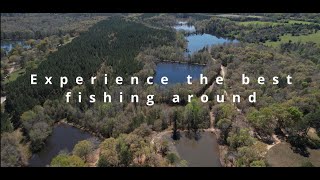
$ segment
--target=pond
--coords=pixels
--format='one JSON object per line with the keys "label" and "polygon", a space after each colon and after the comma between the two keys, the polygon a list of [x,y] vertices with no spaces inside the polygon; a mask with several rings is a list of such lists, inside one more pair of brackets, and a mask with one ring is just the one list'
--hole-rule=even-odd
{"label": "pond", "polygon": [[47,139],[46,145],[39,153],[33,154],[29,162],[29,166],[34,167],[44,167],[50,164],[51,160],[62,151],[64,151],[71,152],[76,144],[80,141],[83,140],[94,138],[97,142],[99,140],[89,133],[69,125],[61,123],[55,127],[54,127],[52,135]]}
{"label": "pond", "polygon": [[207,46],[209,47],[215,45],[217,45],[225,43],[235,43],[239,41],[235,40],[232,40],[215,36],[210,34],[192,34],[186,37],[187,42],[188,40],[188,45],[187,50],[188,48],[188,54],[190,54],[190,55],[196,52],[197,52]]}
{"label": "pond", "polygon": [[180,23],[172,28],[176,29],[178,31],[184,31],[192,33],[192,32],[196,32],[195,26],[191,26],[189,25],[185,22],[178,22]]}
{"label": "pond", "polygon": [[156,75],[153,81],[157,84],[161,84],[161,78],[164,76],[168,77],[168,84],[171,85],[178,83],[187,83],[187,76],[189,75],[193,77],[192,80],[197,79],[199,79],[199,77],[203,70],[205,66],[199,65],[184,64],[180,63],[161,62],[157,64],[156,71]]}
{"label": "pond", "polygon": [[187,161],[189,167],[219,167],[221,166],[219,158],[219,149],[218,144],[216,138],[214,134],[209,132],[201,132],[200,135],[199,139],[196,140],[195,138],[186,136],[186,133],[182,133],[180,138],[176,143],[175,145],[179,154],[181,158]]}
{"label": "pond", "polygon": [[23,41],[7,41],[3,40],[5,41],[1,41],[1,48],[4,49],[5,53],[9,53],[16,45],[20,45],[24,48],[30,49],[29,48],[31,47],[28,45]]}
{"label": "pond", "polygon": [[216,137],[214,133],[208,132],[201,132],[197,134],[199,134],[196,139],[194,136],[190,137],[187,132],[181,132],[179,140],[173,140],[171,136],[171,134],[166,135],[164,138],[168,140],[169,142],[173,142],[173,152],[177,153],[180,157],[182,159],[187,161],[189,167],[221,167],[219,151],[219,149]]}

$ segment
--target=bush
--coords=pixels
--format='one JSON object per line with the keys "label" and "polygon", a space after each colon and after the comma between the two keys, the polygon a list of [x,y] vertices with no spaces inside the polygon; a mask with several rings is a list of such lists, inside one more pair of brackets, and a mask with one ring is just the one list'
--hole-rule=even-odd
{"label": "bush", "polygon": [[170,153],[166,156],[167,158],[171,165],[172,164],[176,164],[174,163],[178,162],[179,158],[175,153]]}
{"label": "bush", "polygon": [[80,157],[73,155],[69,156],[71,155],[63,154],[59,154],[59,155],[53,158],[50,165],[52,166],[50,167],[85,167],[85,163]]}
{"label": "bush", "polygon": [[245,146],[249,146],[253,145],[254,141],[255,141],[253,137],[249,134],[249,130],[247,129],[241,129],[241,130],[235,133],[231,133],[231,135],[227,138],[227,142],[228,142],[231,148],[235,149],[239,147]]}
{"label": "bush", "polygon": [[314,167],[314,165],[309,161],[304,161],[301,165],[301,167]]}
{"label": "bush", "polygon": [[261,161],[254,161],[250,163],[250,167],[266,167],[266,165],[264,161],[260,160]]}
{"label": "bush", "polygon": [[87,140],[83,140],[83,141],[78,142],[75,146],[73,150],[73,154],[81,158],[85,161],[86,161],[87,157],[93,150],[93,146],[92,142],[91,142]]}

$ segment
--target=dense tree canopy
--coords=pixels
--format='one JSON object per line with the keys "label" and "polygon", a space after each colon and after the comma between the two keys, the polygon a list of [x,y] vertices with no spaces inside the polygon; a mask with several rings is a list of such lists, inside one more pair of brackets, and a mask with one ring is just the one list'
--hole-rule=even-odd
{"label": "dense tree canopy", "polygon": [[[71,43],[62,47],[56,52],[48,56],[47,60],[41,63],[37,69],[29,71],[7,86],[8,98],[6,105],[6,110],[11,113],[18,115],[27,110],[35,105],[44,103],[45,99],[53,99],[59,97],[66,89],[70,89],[75,85],[75,81],[71,80],[78,76],[82,76],[86,82],[90,77],[95,75],[99,67],[103,62],[112,67],[115,76],[120,76],[125,77],[136,72],[142,68],[140,63],[134,60],[135,57],[142,48],[152,47],[161,44],[165,44],[175,37],[173,32],[149,28],[138,23],[128,22],[119,18],[113,18],[109,20],[99,22],[88,31],[77,38]],[[69,77],[70,81],[64,88],[60,88],[58,81],[61,76]],[[37,85],[30,85],[30,74],[37,74],[39,78]],[[43,76],[53,76],[52,85],[44,85],[45,80]]]}

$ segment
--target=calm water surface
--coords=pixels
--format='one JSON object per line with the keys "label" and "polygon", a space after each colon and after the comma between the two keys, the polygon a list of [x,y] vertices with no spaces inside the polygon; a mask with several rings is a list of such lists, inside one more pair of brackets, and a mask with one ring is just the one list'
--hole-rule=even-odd
{"label": "calm water surface", "polygon": [[161,77],[165,76],[168,77],[168,84],[170,85],[178,83],[186,83],[187,81],[187,76],[189,75],[193,77],[192,79],[199,79],[199,77],[203,70],[205,66],[200,65],[196,65],[184,64],[177,63],[161,62],[163,63],[158,63],[156,69],[156,75],[154,81],[157,84],[161,84]]}
{"label": "calm water surface", "polygon": [[54,129],[52,134],[48,139],[46,143],[46,146],[38,153],[33,155],[29,162],[29,166],[38,167],[43,167],[50,164],[52,158],[59,154],[60,151],[64,151],[71,152],[76,144],[78,143],[78,141],[94,138],[94,136],[93,136],[87,132],[81,130],[66,124],[58,124]]}
{"label": "calm water surface", "polygon": [[[169,140],[174,142],[174,147],[175,145],[176,151],[180,157],[188,162],[188,166],[191,167],[220,167],[221,165],[219,157],[219,149],[215,134],[210,132],[201,132],[197,138],[192,137],[188,136],[187,132],[182,132],[179,140],[173,141],[175,140],[169,139]],[[166,138],[172,138],[167,136]]]}
{"label": "calm water surface", "polygon": [[178,31],[182,31],[191,32],[191,33],[196,31],[195,27],[194,26],[190,26],[186,24],[182,24],[184,23],[174,26],[174,30],[175,29]]}
{"label": "calm water surface", "polygon": [[[188,51],[187,55],[190,54],[190,55],[202,49],[207,46],[218,45],[218,44],[229,43],[235,43],[239,41],[235,40],[232,40],[225,38],[218,37],[210,34],[205,34],[207,33],[203,34],[191,34],[185,37],[188,42],[188,48],[187,46]],[[181,30],[191,33],[195,33],[196,31],[195,26],[191,25],[188,25],[187,22],[178,22],[178,24],[176,26],[172,27],[178,31],[183,31]]]}
{"label": "calm water surface", "polygon": [[205,47],[209,47],[215,45],[217,45],[225,43],[235,43],[239,41],[235,40],[231,40],[224,38],[219,38],[210,34],[193,34],[186,37],[186,38],[188,42],[188,54],[192,54],[196,52],[197,52]]}

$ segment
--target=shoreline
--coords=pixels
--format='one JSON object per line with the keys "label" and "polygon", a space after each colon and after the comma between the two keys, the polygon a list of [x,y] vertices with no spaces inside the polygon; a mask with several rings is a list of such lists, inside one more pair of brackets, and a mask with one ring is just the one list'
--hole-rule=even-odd
{"label": "shoreline", "polygon": [[220,133],[219,135],[220,130],[213,127],[212,128],[204,129],[205,132],[215,133],[214,134],[217,141],[217,143],[219,150],[219,157],[220,163],[222,167],[227,167],[225,161],[225,157],[224,157],[227,151],[228,147],[224,145],[220,145],[218,141],[219,139]]}
{"label": "shoreline", "polygon": [[174,63],[183,64],[195,65],[202,66],[206,66],[207,64],[194,63],[190,62],[192,63],[185,61],[181,61],[167,60],[160,60],[159,63],[164,62]]}
{"label": "shoreline", "polygon": [[[217,145],[219,150],[219,154],[218,154],[221,167],[227,167],[224,158],[225,152],[227,152],[227,146],[220,145],[218,142],[219,136],[219,131],[221,130],[214,128],[209,128],[207,129],[199,129],[198,131],[199,133],[204,132],[206,132],[214,134]],[[150,142],[151,144],[155,144],[156,142],[157,141],[162,140],[168,138],[165,136],[169,133],[172,133],[172,130],[163,130],[165,131],[158,132],[155,134],[153,136]],[[177,154],[180,158],[180,155],[174,145],[174,141],[173,138],[171,142],[170,140],[170,147],[169,149],[177,153]],[[189,130],[179,130],[179,132],[186,132]]]}
{"label": "shoreline", "polygon": [[85,128],[77,124],[68,122],[64,119],[61,120],[54,124],[57,125],[63,124],[68,125],[83,131],[87,132],[96,137],[100,139],[98,140],[102,140],[106,138],[99,133],[93,131],[87,128]]}

